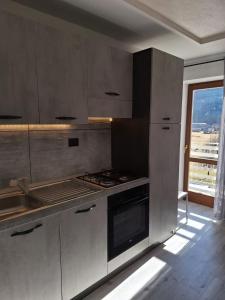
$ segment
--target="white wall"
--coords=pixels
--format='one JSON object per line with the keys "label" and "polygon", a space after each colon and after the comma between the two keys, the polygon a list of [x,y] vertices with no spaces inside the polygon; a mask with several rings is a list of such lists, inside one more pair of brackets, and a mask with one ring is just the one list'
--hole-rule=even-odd
{"label": "white wall", "polygon": [[187,103],[188,85],[192,83],[212,81],[216,80],[220,80],[224,78],[224,61],[219,61],[215,62],[208,63],[192,66],[188,66],[184,68],[184,76],[183,93],[182,106],[181,129],[181,134],[180,153],[180,157],[179,180],[179,190],[183,190],[184,168],[184,155],[185,141],[186,123],[187,107]]}

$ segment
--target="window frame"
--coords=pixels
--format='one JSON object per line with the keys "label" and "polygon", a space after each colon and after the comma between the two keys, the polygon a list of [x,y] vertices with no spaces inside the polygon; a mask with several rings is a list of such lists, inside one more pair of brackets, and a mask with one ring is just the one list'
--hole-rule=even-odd
{"label": "window frame", "polygon": [[214,197],[203,194],[191,191],[188,191],[189,168],[189,163],[191,162],[202,163],[212,165],[217,165],[217,160],[198,158],[194,158],[190,156],[191,148],[192,121],[193,99],[193,94],[194,90],[212,88],[221,87],[225,86],[223,80],[217,80],[215,81],[210,81],[191,84],[188,85],[188,95],[187,104],[186,127],[185,139],[184,170],[184,182],[183,186],[184,190],[188,192],[189,198],[190,201],[194,202],[211,207],[215,206],[214,205]]}

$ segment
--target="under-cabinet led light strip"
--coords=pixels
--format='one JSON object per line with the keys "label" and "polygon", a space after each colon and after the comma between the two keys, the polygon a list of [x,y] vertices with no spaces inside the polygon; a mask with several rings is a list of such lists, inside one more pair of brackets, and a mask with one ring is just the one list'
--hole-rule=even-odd
{"label": "under-cabinet led light strip", "polygon": [[74,126],[69,124],[28,124],[18,124],[2,125],[1,123],[0,127],[0,131],[27,131],[28,129],[31,130],[56,130],[69,129],[74,128]]}
{"label": "under-cabinet led light strip", "polygon": [[[0,131],[27,131],[28,129],[31,130],[59,130],[74,129],[78,128],[76,124],[0,124]],[[88,120],[89,124],[95,123],[111,123],[113,119],[112,118],[98,117],[89,117]]]}
{"label": "under-cabinet led light strip", "polygon": [[89,117],[88,119],[89,123],[110,123],[114,120],[110,117]]}

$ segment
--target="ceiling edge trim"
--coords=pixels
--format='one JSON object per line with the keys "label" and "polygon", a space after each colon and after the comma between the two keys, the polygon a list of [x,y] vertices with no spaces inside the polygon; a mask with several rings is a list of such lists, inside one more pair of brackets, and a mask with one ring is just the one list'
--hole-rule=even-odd
{"label": "ceiling edge trim", "polygon": [[205,36],[207,37],[201,39],[201,44],[204,44],[217,41],[224,39],[225,39],[225,32],[223,32],[209,36]]}
{"label": "ceiling edge trim", "polygon": [[[192,40],[200,44],[204,43],[204,39],[202,39],[192,33],[176,23],[172,21],[168,18],[159,13],[153,9],[137,0],[124,0],[122,1],[126,2],[146,14],[153,19],[158,23],[169,29],[174,31],[181,35],[191,39]],[[208,37],[204,38],[207,39],[207,38]]]}
{"label": "ceiling edge trim", "polygon": [[165,27],[178,33],[200,44],[204,44],[217,41],[220,40],[225,39],[225,32],[223,32],[202,38],[199,37],[184,28],[156,11],[138,0],[122,0],[124,1],[136,8],[140,10],[156,21],[158,23],[159,23]]}

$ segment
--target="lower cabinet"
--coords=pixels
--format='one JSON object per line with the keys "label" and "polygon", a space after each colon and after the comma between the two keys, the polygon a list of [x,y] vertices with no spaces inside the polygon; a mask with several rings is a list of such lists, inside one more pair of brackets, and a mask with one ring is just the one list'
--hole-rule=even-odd
{"label": "lower cabinet", "polygon": [[179,162],[180,129],[180,124],[151,124],[150,141],[150,192],[151,196],[150,207],[150,243],[152,244],[165,241],[167,239],[171,236],[177,225],[178,188]]}
{"label": "lower cabinet", "polygon": [[9,300],[61,300],[60,246],[59,241],[59,225],[57,217],[49,217],[31,223],[0,232],[0,299]]}
{"label": "lower cabinet", "polygon": [[61,214],[60,228],[61,244],[62,282],[62,290],[63,300],[68,300],[74,297],[102,278],[107,275],[107,202],[105,198],[101,198],[96,201],[69,210]]}
{"label": "lower cabinet", "polygon": [[0,232],[0,300],[69,300],[71,299],[107,275],[107,198],[101,198],[96,201],[63,212],[57,216],[47,217],[25,225],[5,230]]}

